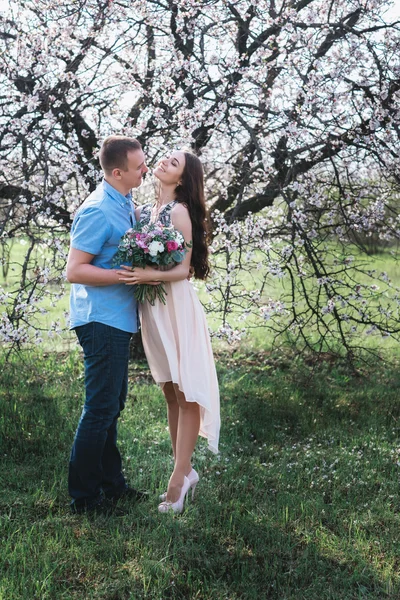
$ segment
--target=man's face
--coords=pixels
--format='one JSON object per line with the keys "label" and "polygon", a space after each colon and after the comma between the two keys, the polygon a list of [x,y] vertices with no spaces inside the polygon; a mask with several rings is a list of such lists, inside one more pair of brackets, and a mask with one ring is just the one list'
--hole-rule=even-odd
{"label": "man's face", "polygon": [[126,170],[119,170],[120,178],[121,183],[128,189],[136,188],[140,186],[142,182],[142,177],[148,170],[148,169],[145,163],[145,157],[142,150],[135,150],[128,152]]}

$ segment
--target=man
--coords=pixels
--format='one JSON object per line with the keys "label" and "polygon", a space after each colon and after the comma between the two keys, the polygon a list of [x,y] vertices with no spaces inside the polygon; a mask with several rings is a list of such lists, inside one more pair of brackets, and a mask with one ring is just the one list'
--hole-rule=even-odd
{"label": "man", "polygon": [[121,496],[137,500],[143,495],[127,485],[122,471],[121,458],[117,445],[117,422],[127,396],[129,346],[131,335],[138,330],[137,307],[132,288],[121,283],[115,269],[110,267],[121,237],[135,222],[134,209],[131,197],[131,189],[140,186],[143,174],[148,171],[140,143],[136,139],[122,136],[111,136],[105,139],[100,151],[100,162],[104,175],[104,180],[84,202],[77,212],[71,230],[71,245],[67,265],[67,280],[72,283],[70,301],[71,329],[74,329],[84,353],[86,399],[75,437],[71,453],[69,469],[69,492],[72,498],[71,508],[74,513],[93,512],[107,512]]}

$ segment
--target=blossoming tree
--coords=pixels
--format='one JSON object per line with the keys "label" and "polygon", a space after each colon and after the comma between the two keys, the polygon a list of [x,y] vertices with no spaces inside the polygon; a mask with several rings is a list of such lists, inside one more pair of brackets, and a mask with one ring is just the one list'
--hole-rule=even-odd
{"label": "blossoming tree", "polygon": [[[1,339],[12,345],[41,337],[39,313],[64,292],[62,275],[67,249],[67,234],[76,208],[96,185],[100,176],[97,154],[102,138],[116,131],[140,138],[151,166],[171,147],[188,145],[201,155],[206,171],[208,201],[212,212],[214,275],[208,287],[208,308],[221,318],[217,335],[237,340],[242,326],[267,326],[281,337],[284,333],[303,346],[324,349],[341,346],[350,355],[363,344],[363,333],[398,336],[399,328],[399,294],[384,271],[373,272],[369,266],[371,243],[385,245],[395,253],[399,232],[400,23],[391,0],[80,0],[69,4],[47,0],[11,0],[0,16],[0,164],[0,234],[3,271]],[[26,245],[13,266],[17,239]],[[152,192],[145,185],[142,196]]]}

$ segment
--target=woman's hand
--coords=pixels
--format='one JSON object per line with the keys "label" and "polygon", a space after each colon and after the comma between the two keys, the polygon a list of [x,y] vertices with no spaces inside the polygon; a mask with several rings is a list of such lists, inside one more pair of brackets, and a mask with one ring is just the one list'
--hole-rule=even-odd
{"label": "woman's hand", "polygon": [[154,275],[157,271],[151,267],[143,268],[137,267],[133,267],[122,265],[120,270],[116,271],[119,276],[119,280],[127,285],[134,285],[143,284],[154,285],[158,285],[162,282],[154,280]]}

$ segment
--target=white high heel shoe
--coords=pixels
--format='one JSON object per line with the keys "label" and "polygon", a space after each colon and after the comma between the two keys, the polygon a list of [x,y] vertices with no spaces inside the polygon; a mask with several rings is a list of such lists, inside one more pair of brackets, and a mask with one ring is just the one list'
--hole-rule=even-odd
{"label": "white high heel shoe", "polygon": [[165,513],[171,510],[175,513],[182,513],[184,507],[184,503],[188,492],[191,486],[189,479],[185,476],[179,499],[175,502],[165,501],[158,505],[158,512]]}
{"label": "white high heel shoe", "polygon": [[[189,479],[191,490],[192,488],[192,501],[195,493],[195,489],[199,481],[199,476],[197,472],[192,468],[192,469],[188,475],[185,476]],[[165,492],[159,496],[160,501],[164,502],[165,500],[166,502],[167,493]]]}

